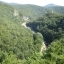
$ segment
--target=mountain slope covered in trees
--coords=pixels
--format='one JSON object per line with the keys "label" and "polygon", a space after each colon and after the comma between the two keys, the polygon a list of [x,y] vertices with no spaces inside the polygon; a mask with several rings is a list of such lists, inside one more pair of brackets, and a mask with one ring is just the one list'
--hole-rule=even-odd
{"label": "mountain slope covered in trees", "polygon": [[64,33],[64,15],[57,14],[53,13],[48,13],[42,17],[38,19],[34,22],[31,22],[26,25],[31,27],[31,29],[32,29],[37,32],[37,31],[41,33],[43,34],[41,35],[43,35],[45,40],[50,43],[52,41],[55,39],[57,39],[61,37]]}
{"label": "mountain slope covered in trees", "polygon": [[[52,13],[50,9],[49,11],[49,8],[37,6],[35,5],[27,5],[11,4],[3,2],[0,2],[0,64],[63,64],[64,62],[64,15],[62,15],[59,11],[56,15],[56,13]],[[41,46],[42,46],[42,42],[44,42],[45,40],[47,44],[48,43],[47,49],[46,51],[42,51],[42,54],[40,54]],[[30,28],[36,32],[34,33],[32,33],[32,31],[22,26],[22,22],[23,24],[24,22],[28,22],[27,24],[29,27]],[[24,17],[27,18],[29,18],[29,20],[25,20]],[[58,10],[60,11],[64,14],[60,9]],[[57,9],[56,12],[58,11]],[[63,8],[62,9],[63,11]]]}
{"label": "mountain slope covered in trees", "polygon": [[[21,10],[21,13],[26,15],[30,17],[32,19],[38,19],[36,18],[40,17],[45,14],[50,12],[55,13],[57,13],[64,14],[64,7],[62,6],[60,6],[52,4],[47,5],[43,7],[29,4],[23,4],[25,5],[17,4],[19,5],[12,3],[14,4],[10,4],[15,8],[17,8],[20,12]],[[27,12],[27,13],[26,14],[26,12]]]}
{"label": "mountain slope covered in trees", "polygon": [[[9,5],[4,3],[0,3],[0,50],[1,54],[0,59],[0,63],[4,61],[3,59],[6,59],[6,56],[10,55],[11,53],[13,57],[15,55],[17,59],[26,59],[31,56],[36,52],[39,52],[40,50],[41,45],[43,40],[42,41],[43,37],[40,36],[38,32],[37,35],[39,36],[34,37],[37,39],[34,40],[32,32],[29,30],[28,30],[22,26],[22,23],[25,22],[21,16],[19,15],[20,13],[16,16],[14,14],[14,9],[15,11],[14,7],[13,7]],[[35,42],[38,40],[38,43]],[[35,45],[33,44],[36,43]]]}
{"label": "mountain slope covered in trees", "polygon": [[46,5],[45,8],[49,9],[51,12],[56,13],[64,14],[64,7],[62,6],[55,5],[53,4],[48,4],[50,5]]}

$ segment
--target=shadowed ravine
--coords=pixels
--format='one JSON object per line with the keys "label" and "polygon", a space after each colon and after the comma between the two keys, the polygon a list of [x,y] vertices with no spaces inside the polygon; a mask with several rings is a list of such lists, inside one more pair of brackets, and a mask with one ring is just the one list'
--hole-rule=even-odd
{"label": "shadowed ravine", "polygon": [[[42,42],[42,45],[40,50],[40,54],[42,54],[43,51],[47,49],[46,48],[45,42]],[[35,32],[33,30],[32,31],[30,27],[27,27],[26,23],[27,25],[27,22],[23,22],[25,23],[22,23],[22,27],[23,26],[27,29],[31,30],[31,31],[34,35]]]}

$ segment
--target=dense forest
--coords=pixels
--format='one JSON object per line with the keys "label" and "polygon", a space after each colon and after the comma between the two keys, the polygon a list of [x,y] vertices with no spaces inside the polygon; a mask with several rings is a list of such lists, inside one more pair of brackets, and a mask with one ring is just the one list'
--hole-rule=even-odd
{"label": "dense forest", "polygon": [[[10,3],[0,2],[0,64],[64,64],[64,17],[63,13],[64,15],[63,9],[64,11],[64,7],[58,6],[46,7],[48,6],[42,7],[34,5],[22,5],[14,3]],[[43,45],[42,44],[43,42],[46,46],[46,50],[42,50],[40,54],[40,51]],[[22,26],[22,25],[25,21],[27,23],[26,26]],[[29,27],[29,29],[27,28],[25,27]],[[34,33],[32,32],[33,30],[34,32]]]}
{"label": "dense forest", "polygon": [[63,35],[64,37],[64,15],[62,15],[54,13],[48,13],[44,15],[44,16],[39,18],[35,21],[27,23],[27,26],[32,27],[30,28],[36,32],[39,32],[43,35],[46,42],[49,43],[50,43],[56,39],[58,39],[62,37]]}

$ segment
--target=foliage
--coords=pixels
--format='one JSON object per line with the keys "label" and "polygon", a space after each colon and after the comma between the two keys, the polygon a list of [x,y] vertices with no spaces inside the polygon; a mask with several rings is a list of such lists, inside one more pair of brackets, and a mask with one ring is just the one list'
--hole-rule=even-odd
{"label": "foliage", "polygon": [[37,32],[37,31],[42,33],[42,34],[44,37],[45,41],[49,43],[53,41],[54,39],[58,39],[58,38],[62,37],[62,36],[64,33],[64,16],[59,14],[47,13],[46,15],[38,19],[34,22],[31,22],[26,25],[32,28],[30,29],[32,29]]}
{"label": "foliage", "polygon": [[[25,5],[9,4],[1,2],[0,2],[0,64],[64,64],[64,15],[54,13],[50,13],[49,10],[47,8],[43,8],[39,6],[31,5]],[[35,22],[30,22],[26,25],[29,27],[32,27],[30,28],[36,32],[34,33],[32,33],[32,31],[28,29],[27,29],[24,27],[22,25],[23,22],[28,22],[23,20],[23,15],[28,16],[30,19],[30,21],[35,20]],[[42,45],[43,40],[44,41],[46,41],[46,43],[50,43],[46,51],[45,51],[41,54],[39,53]],[[14,10],[17,10],[18,11],[18,15],[16,16],[14,16]],[[39,18],[36,20],[34,19]],[[61,12],[63,13],[62,10]],[[47,13],[48,11],[49,13]],[[44,14],[46,15],[43,15]]]}

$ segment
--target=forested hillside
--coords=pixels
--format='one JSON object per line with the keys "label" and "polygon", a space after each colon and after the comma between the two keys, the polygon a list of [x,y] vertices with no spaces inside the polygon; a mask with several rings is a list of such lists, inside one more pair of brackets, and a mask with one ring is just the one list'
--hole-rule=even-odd
{"label": "forested hillside", "polygon": [[23,5],[19,4],[18,5],[13,3],[14,4],[9,4],[13,6],[12,7],[16,8],[17,9],[18,9],[21,14],[22,15],[26,15],[27,16],[32,20],[38,19],[37,18],[42,16],[44,14],[48,12],[48,10],[46,8],[34,5],[26,4]]}
{"label": "forested hillside", "polygon": [[[53,13],[47,8],[34,5],[26,5],[14,4],[2,2],[0,2],[0,64],[63,64],[64,62],[64,15],[59,13],[60,12],[56,13],[55,12]],[[46,46],[46,50],[42,50],[40,54],[40,51],[43,46],[43,42]],[[25,28],[22,24],[24,23],[28,23],[27,24]],[[26,27],[29,27],[29,29],[27,28]],[[34,33],[32,31],[33,29]]]}
{"label": "forested hillside", "polygon": [[55,40],[56,39],[60,39],[58,38],[62,37],[62,34],[64,37],[64,15],[62,15],[54,13],[48,13],[42,17],[38,18],[36,21],[28,23],[27,26],[31,27],[31,29],[37,32],[37,31],[41,33],[42,33],[42,34],[44,37],[45,41],[49,43]]}
{"label": "forested hillside", "polygon": [[[35,52],[39,52],[40,50],[41,45],[43,40],[42,41],[43,37],[39,35],[39,34],[38,32],[37,35],[38,36],[34,37],[36,38],[35,41],[33,35],[34,36],[35,34],[31,34],[33,33],[29,30],[28,30],[22,26],[22,22],[25,22],[21,16],[19,15],[20,13],[16,16],[14,14],[14,9],[15,11],[14,7],[11,6],[7,4],[1,3],[0,4],[0,63],[5,62],[6,59],[7,61],[6,57],[10,57],[9,58],[11,57],[7,56],[11,54],[12,56],[16,56],[17,59],[26,59],[34,54]],[[36,40],[38,40],[38,44],[36,41]],[[34,44],[35,42],[35,46]],[[12,57],[11,58],[12,60]]]}
{"label": "forested hillside", "polygon": [[[40,32],[43,36],[46,44],[48,47],[48,48],[42,57],[43,60],[41,61],[45,63],[43,64],[63,64],[64,63],[63,59],[64,61],[64,49],[63,51],[64,47],[64,15],[53,13],[48,13],[46,14],[42,17],[39,18],[35,21],[27,23],[28,28],[29,27],[36,32]],[[39,62],[39,64],[40,64],[40,63]]]}
{"label": "forested hillside", "polygon": [[43,15],[50,12],[55,13],[57,13],[64,14],[64,7],[63,6],[59,6],[52,4],[47,5],[43,7],[34,5],[26,4],[24,5],[13,3],[11,4],[9,5],[11,5],[15,8],[17,9],[21,12],[21,16],[23,14],[29,17],[30,17],[31,20],[34,20],[40,17],[42,17],[42,15]]}
{"label": "forested hillside", "polygon": [[64,14],[64,7],[62,6],[55,5],[53,4],[48,4],[50,5],[46,5],[45,8],[50,10],[50,12],[57,13]]}

